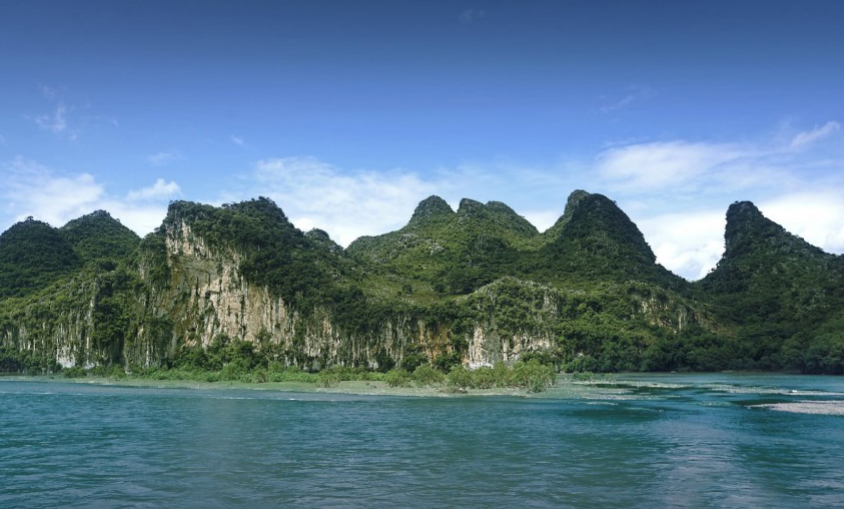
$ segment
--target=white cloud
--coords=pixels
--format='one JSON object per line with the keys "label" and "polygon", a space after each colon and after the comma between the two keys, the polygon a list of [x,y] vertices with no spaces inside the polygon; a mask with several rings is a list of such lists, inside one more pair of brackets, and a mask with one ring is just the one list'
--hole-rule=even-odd
{"label": "white cloud", "polygon": [[242,137],[234,135],[230,135],[230,140],[236,145],[240,146],[244,146],[245,144],[245,139]]}
{"label": "white cloud", "polygon": [[130,191],[127,195],[127,199],[130,201],[167,199],[173,196],[180,194],[181,190],[179,185],[175,182],[167,182],[159,177],[153,185],[139,190]]}
{"label": "white cloud", "polygon": [[[435,193],[455,207],[462,196],[482,201],[497,200],[508,204],[543,231],[562,215],[568,194],[576,189],[602,193],[615,200],[641,229],[662,265],[688,279],[699,279],[713,267],[723,252],[724,216],[731,201],[752,200],[768,217],[827,252],[844,253],[844,162],[844,154],[835,143],[818,143],[839,133],[840,123],[831,121],[803,133],[738,142],[673,140],[631,143],[604,148],[592,161],[563,160],[539,166],[500,160],[474,162],[438,169],[425,175],[404,169],[384,171],[343,169],[311,157],[266,158],[254,164],[242,188],[222,190],[226,202],[263,196],[274,199],[298,228],[305,230],[315,227],[327,230],[338,243],[345,245],[362,235],[378,235],[406,225],[419,201]],[[166,201],[182,193],[177,183],[162,178],[141,189],[119,194],[109,193],[91,174],[59,174],[34,162],[20,158],[0,165],[0,212],[20,220],[30,214],[56,225],[102,207],[139,233],[146,233],[159,225],[166,212]],[[162,164],[181,155],[176,151],[160,152]]]}
{"label": "white cloud", "polygon": [[57,176],[50,170],[34,161],[18,157],[2,166],[3,182],[2,194],[7,201],[7,212],[12,213],[18,220],[31,215],[54,225],[59,225],[81,214],[89,205],[101,199],[104,192],[102,186],[96,183],[93,176],[84,173],[72,176]]}
{"label": "white cloud", "polygon": [[834,121],[829,121],[824,125],[805,132],[798,133],[791,141],[791,148],[802,148],[828,136],[840,130],[841,127],[839,123]]}
{"label": "white cloud", "polygon": [[151,154],[147,156],[147,161],[151,164],[156,166],[160,166],[168,164],[172,162],[184,159],[184,157],[178,151],[174,151],[164,151]]}
{"label": "white cloud", "polygon": [[669,213],[656,215],[635,221],[657,257],[657,261],[674,272],[689,279],[700,279],[716,265],[724,251],[723,235],[724,235],[726,209]]}
{"label": "white cloud", "polygon": [[67,116],[68,110],[66,106],[60,103],[52,113],[38,116],[33,121],[42,129],[53,133],[59,135],[65,132],[67,128]]}
{"label": "white cloud", "polygon": [[58,173],[32,160],[19,157],[0,165],[0,180],[4,184],[0,188],[0,194],[5,202],[0,229],[5,230],[14,222],[31,216],[58,227],[71,220],[99,209],[107,210],[116,218],[140,235],[148,233],[160,224],[166,213],[167,203],[162,203],[163,193],[169,190],[178,189],[178,185],[160,180],[144,190],[130,192],[129,196],[137,196],[145,198],[139,202],[111,197],[92,175],[85,173],[67,175]]}
{"label": "white cloud", "polygon": [[431,194],[439,194],[455,208],[460,197],[469,197],[480,201],[499,200],[511,206],[543,232],[563,214],[567,195],[577,188],[605,194],[614,199],[639,227],[659,260],[666,268],[692,281],[705,276],[722,256],[726,210],[732,201],[751,200],[788,230],[829,252],[844,252],[844,201],[844,179],[819,181],[813,174],[815,167],[844,175],[844,161],[818,159],[818,152],[795,152],[789,149],[789,139],[781,143],[715,143],[678,141],[640,143],[609,148],[598,156],[592,166],[574,163],[559,163],[542,168],[505,161],[464,164],[454,168],[443,168],[427,178],[408,171],[376,172],[368,171],[348,172],[313,158],[284,158],[259,161],[252,176],[257,185],[249,192],[272,196],[300,229],[323,228],[344,246],[359,236],[385,233],[405,225],[418,201]]}
{"label": "white cloud", "polygon": [[844,252],[844,202],[841,197],[844,196],[844,189],[840,188],[781,195],[757,204],[764,215],[775,222],[781,225],[793,234],[798,235],[811,244],[822,248],[826,251],[839,253]]}
{"label": "white cloud", "polygon": [[565,209],[561,208],[558,210],[555,209],[551,210],[538,210],[528,211],[522,214],[521,215],[537,228],[539,232],[543,232],[553,226],[563,213]]}
{"label": "white cloud", "polygon": [[752,200],[765,212],[771,210],[770,218],[811,243],[829,252],[844,252],[844,205],[839,205],[844,194],[844,154],[835,154],[815,147],[813,143],[841,129],[837,122],[829,123],[787,139],[734,143],[717,143],[678,141],[639,143],[607,149],[597,157],[594,168],[600,180],[598,184],[607,187],[620,202],[622,207],[641,228],[660,262],[672,271],[690,279],[702,278],[717,262],[723,250],[723,217],[730,203],[739,200]]}
{"label": "white cloud", "polygon": [[408,220],[419,201],[433,193],[436,186],[430,182],[424,181],[414,174],[406,171],[378,172],[368,171],[346,172],[314,158],[291,157],[262,160],[257,163],[252,177],[258,186],[254,193],[272,198],[285,212],[293,223],[299,228],[306,231],[314,227],[326,230],[336,242],[346,245],[360,236],[378,234],[402,227]]}
{"label": "white cloud", "polygon": [[608,149],[597,157],[596,168],[600,176],[616,188],[622,188],[626,191],[644,192],[667,188],[675,188],[695,185],[700,178],[711,178],[728,172],[752,154],[746,149],[735,145],[723,144],[692,143],[684,141],[673,141],[638,144]]}

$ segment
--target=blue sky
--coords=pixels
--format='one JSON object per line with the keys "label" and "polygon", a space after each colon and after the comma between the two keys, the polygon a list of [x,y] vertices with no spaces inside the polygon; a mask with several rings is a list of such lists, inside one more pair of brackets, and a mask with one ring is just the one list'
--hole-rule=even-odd
{"label": "blue sky", "polygon": [[503,201],[544,231],[562,213],[567,195],[577,188],[608,195],[639,225],[662,264],[690,280],[702,277],[723,253],[724,213],[733,200],[753,200],[768,217],[829,252],[844,253],[844,29],[844,1],[448,1],[114,1],[8,0],[0,5],[0,231],[31,214],[56,226],[101,207],[143,235],[161,223],[169,200],[182,199],[219,204],[265,195],[275,199],[298,228],[321,227],[344,246],[358,236],[383,233],[404,226],[418,201],[436,193],[456,207],[461,197]]}

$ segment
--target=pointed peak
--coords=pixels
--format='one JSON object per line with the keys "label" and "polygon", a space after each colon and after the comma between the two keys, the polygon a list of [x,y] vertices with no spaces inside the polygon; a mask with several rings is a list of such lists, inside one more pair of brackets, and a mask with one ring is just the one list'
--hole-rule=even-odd
{"label": "pointed peak", "polygon": [[762,216],[761,211],[750,201],[736,201],[729,206],[727,213],[727,220],[737,220],[745,218],[753,218]]}
{"label": "pointed peak", "polygon": [[784,252],[811,252],[822,253],[820,249],[807,243],[805,240],[790,233],[777,223],[769,219],[750,201],[739,201],[730,205],[726,214],[725,243],[724,258],[734,258],[761,248],[762,245],[768,250],[775,248]]}
{"label": "pointed peak", "polygon": [[314,228],[305,233],[305,236],[313,240],[326,241],[331,241],[330,235],[326,231],[316,228]]}
{"label": "pointed peak", "polygon": [[463,198],[460,202],[457,212],[459,214],[466,214],[483,209],[484,207],[483,203],[472,199],[467,198]]}
{"label": "pointed peak", "polygon": [[485,204],[487,209],[494,212],[501,213],[508,215],[518,215],[513,209],[504,203],[499,201],[490,201]]}
{"label": "pointed peak", "polygon": [[574,190],[568,197],[564,211],[564,216],[570,215],[580,202],[585,198],[591,195],[591,194],[583,190]]}
{"label": "pointed peak", "polygon": [[[545,232],[542,234],[547,238],[554,238],[558,237],[565,226],[571,219],[574,213],[583,200],[593,195],[583,190],[574,190],[569,196],[566,203],[563,215],[559,217],[555,224]],[[599,197],[603,195],[595,195]]]}
{"label": "pointed peak", "polygon": [[342,247],[332,240],[327,232],[321,229],[314,228],[304,234],[306,238],[318,245],[325,248],[333,253],[338,253],[343,251]]}
{"label": "pointed peak", "polygon": [[410,220],[410,224],[416,224],[429,218],[441,216],[447,216],[455,213],[445,200],[438,196],[433,195],[421,201],[417,206]]}
{"label": "pointed peak", "polygon": [[80,227],[89,223],[106,222],[110,222],[121,223],[118,219],[112,217],[109,212],[100,209],[67,222],[61,229],[65,231]]}

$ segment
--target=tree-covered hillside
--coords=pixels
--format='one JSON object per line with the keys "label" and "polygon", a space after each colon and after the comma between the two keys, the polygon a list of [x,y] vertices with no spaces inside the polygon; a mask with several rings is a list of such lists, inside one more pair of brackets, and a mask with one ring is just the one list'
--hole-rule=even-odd
{"label": "tree-covered hillside", "polygon": [[405,227],[393,233],[358,239],[344,251],[321,229],[303,233],[291,224],[279,206],[265,198],[217,207],[182,201],[172,203],[160,228],[141,241],[105,211],[92,213],[57,229],[32,219],[16,224],[0,236],[0,370],[48,369],[55,364],[116,367],[219,366],[198,361],[216,347],[251,351],[249,369],[270,369],[270,363],[312,370],[341,366],[383,370],[430,365],[446,371],[459,364],[478,366],[532,359],[561,369],[598,371],[647,370],[791,369],[813,373],[844,372],[844,258],[822,252],[764,217],[750,202],[734,203],[727,212],[726,250],[716,269],[700,282],[690,283],[660,267],[640,230],[608,197],[575,190],[556,224],[543,234],[503,203],[462,200],[457,212],[435,195],[421,202]]}
{"label": "tree-covered hillside", "polygon": [[69,274],[81,267],[81,259],[69,241],[58,231],[46,223],[29,218],[14,225],[0,236],[0,298],[26,296],[49,285],[56,280]]}
{"label": "tree-covered hillside", "polygon": [[[841,371],[844,367],[844,352],[835,353],[838,367],[819,370],[803,357],[814,345],[815,330],[833,329],[828,323],[839,320],[844,306],[844,257],[828,254],[789,233],[779,225],[768,219],[750,202],[736,202],[729,207],[725,235],[725,253],[715,269],[697,284],[701,297],[710,301],[717,317],[724,322],[735,324],[737,336],[742,339],[743,354],[759,361],[761,367],[795,367],[808,371]],[[844,347],[844,334],[838,333],[839,346]]]}
{"label": "tree-covered hillside", "polygon": [[140,239],[134,232],[109,215],[107,211],[99,210],[69,222],[58,231],[73,248],[79,259],[84,263],[91,261],[123,259],[132,253],[138,246]]}

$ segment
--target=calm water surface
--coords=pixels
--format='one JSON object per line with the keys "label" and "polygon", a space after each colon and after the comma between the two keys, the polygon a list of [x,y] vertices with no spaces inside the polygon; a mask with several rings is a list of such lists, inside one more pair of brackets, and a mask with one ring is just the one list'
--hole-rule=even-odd
{"label": "calm water surface", "polygon": [[710,507],[844,507],[844,379],[829,377],[718,374],[714,375],[622,375],[617,383],[601,385],[561,384],[540,398],[494,397],[418,398],[214,389],[204,390],[140,388],[0,380],[0,508],[86,507],[99,508],[188,507],[193,508],[334,507],[340,508],[451,507],[503,508]]}

